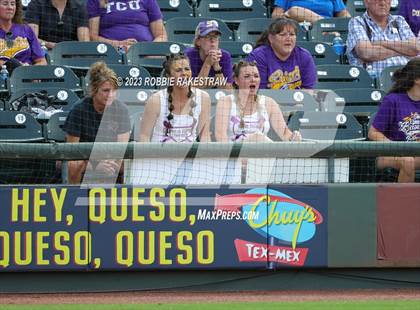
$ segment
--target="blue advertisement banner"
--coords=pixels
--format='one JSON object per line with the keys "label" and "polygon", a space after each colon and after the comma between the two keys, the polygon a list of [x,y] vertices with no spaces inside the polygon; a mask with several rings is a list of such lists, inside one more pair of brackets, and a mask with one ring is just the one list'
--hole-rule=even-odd
{"label": "blue advertisement banner", "polygon": [[0,188],[0,198],[3,203],[0,209],[0,271],[47,270],[130,270],[153,269],[259,269],[293,267],[327,267],[327,193],[327,187],[317,186],[250,187],[246,186],[220,188],[192,187],[144,188],[136,186],[93,187],[88,189],[81,189],[77,187],[4,187]]}
{"label": "blue advertisement banner", "polygon": [[92,240],[88,227],[87,209],[75,207],[76,199],[85,192],[79,188],[65,187],[43,187],[18,186],[14,187],[0,187],[0,271],[45,270],[86,270],[90,262],[90,249]]}

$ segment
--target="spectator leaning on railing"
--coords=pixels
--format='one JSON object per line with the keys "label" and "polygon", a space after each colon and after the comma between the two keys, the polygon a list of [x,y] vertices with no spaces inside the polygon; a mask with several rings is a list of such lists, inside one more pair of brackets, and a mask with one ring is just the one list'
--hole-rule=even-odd
{"label": "spectator leaning on railing", "polygon": [[[116,100],[116,93],[118,88],[117,75],[102,62],[97,62],[90,67],[90,94],[74,105],[67,118],[63,128],[66,133],[66,140],[71,143],[88,142],[128,142],[130,131],[130,121],[127,107],[122,103]],[[115,182],[117,176],[123,172],[121,161],[117,160],[92,160],[86,161],[68,161],[68,174],[69,182],[75,184],[79,183],[87,172],[96,179],[98,176],[102,180],[109,178],[110,182]]]}
{"label": "spectator leaning on railing", "polygon": [[405,65],[410,57],[420,54],[420,45],[407,23],[403,17],[390,15],[391,0],[364,0],[367,10],[363,15],[351,19],[349,23],[349,28],[347,42],[347,53],[350,64],[361,66],[365,66],[372,65],[372,69],[376,76],[379,76],[383,69],[389,66],[400,65]]}

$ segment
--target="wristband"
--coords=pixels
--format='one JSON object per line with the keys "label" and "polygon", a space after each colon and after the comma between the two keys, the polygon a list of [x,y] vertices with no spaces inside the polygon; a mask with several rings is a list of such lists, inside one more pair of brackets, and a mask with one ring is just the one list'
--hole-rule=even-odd
{"label": "wristband", "polygon": [[216,70],[214,71],[216,75],[221,74],[223,74],[223,72],[220,68],[219,70]]}

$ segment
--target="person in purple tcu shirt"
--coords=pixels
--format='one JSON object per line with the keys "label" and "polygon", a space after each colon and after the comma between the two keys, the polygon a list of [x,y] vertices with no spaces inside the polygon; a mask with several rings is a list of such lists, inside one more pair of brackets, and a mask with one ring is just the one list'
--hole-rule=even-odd
{"label": "person in purple tcu shirt", "polygon": [[[413,58],[401,69],[396,71],[393,76],[394,84],[388,95],[384,97],[372,125],[369,130],[369,139],[377,141],[410,141],[416,143],[420,143],[420,58]],[[377,161],[378,169],[389,167],[399,170],[398,182],[414,182],[415,178],[415,169],[420,169],[420,157],[379,157]]]}
{"label": "person in purple tcu shirt", "polygon": [[247,60],[256,62],[260,74],[261,80],[260,88],[279,89],[314,89],[317,77],[315,64],[311,55],[306,49],[296,46],[296,40],[297,24],[292,20],[284,18],[280,18],[273,21],[265,31],[261,35],[256,44],[256,48],[250,53]]}
{"label": "person in purple tcu shirt", "polygon": [[189,57],[193,77],[215,77],[219,79],[227,78],[227,83],[224,85],[213,85],[208,83],[203,87],[214,87],[231,88],[233,79],[232,78],[232,69],[231,54],[227,51],[219,48],[219,44],[221,32],[218,25],[217,21],[213,20],[199,22],[195,32],[194,47],[188,48],[185,50],[185,54]]}
{"label": "person in purple tcu shirt", "polygon": [[[13,68],[21,64],[47,65],[44,53],[37,38],[32,30],[29,26],[22,23],[22,5],[20,0],[0,0],[0,65],[7,64],[5,65],[11,64],[12,69]],[[10,69],[8,65],[9,73]]]}
{"label": "person in purple tcu shirt", "polygon": [[415,35],[420,36],[420,1],[418,0],[400,0],[399,10],[398,15],[399,15],[403,16],[409,25],[411,29]]}
{"label": "person in purple tcu shirt", "polygon": [[108,43],[116,47],[123,47],[127,50],[129,47],[137,42],[148,41],[167,41],[167,36],[159,6],[155,0],[88,0],[87,4],[89,23],[90,36],[92,41],[99,41]]}

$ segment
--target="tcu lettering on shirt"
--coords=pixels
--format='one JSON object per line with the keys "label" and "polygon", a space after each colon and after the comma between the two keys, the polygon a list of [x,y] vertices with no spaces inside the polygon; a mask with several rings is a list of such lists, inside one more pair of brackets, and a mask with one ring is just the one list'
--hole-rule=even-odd
{"label": "tcu lettering on shirt", "polygon": [[107,5],[107,13],[109,13],[113,10],[120,11],[126,11],[127,9],[134,10],[140,10],[140,1],[138,0],[132,0],[134,1],[124,2],[118,2],[120,1],[114,2],[108,2]]}
{"label": "tcu lettering on shirt", "polygon": [[412,16],[415,17],[420,17],[420,10],[412,9]]}

